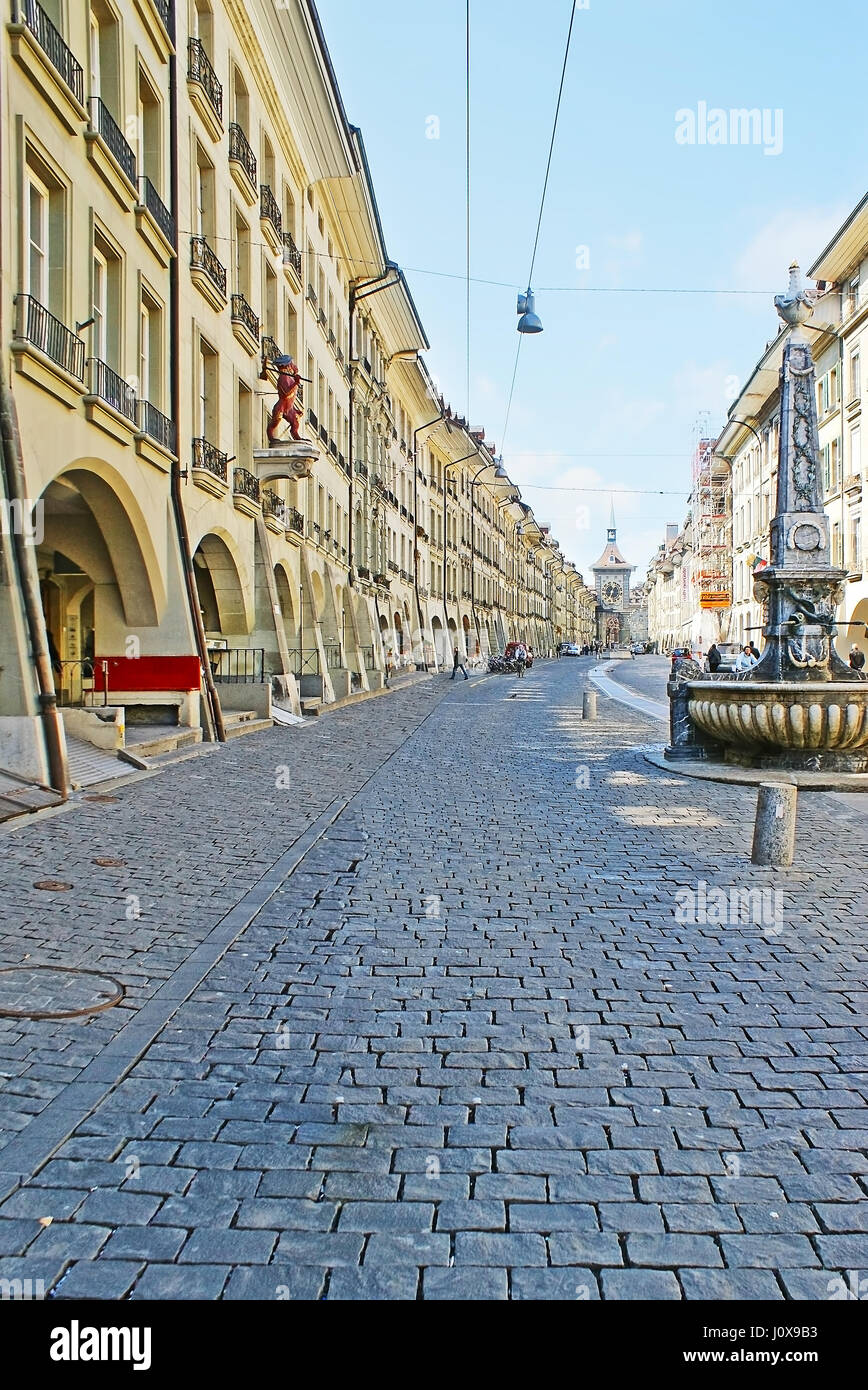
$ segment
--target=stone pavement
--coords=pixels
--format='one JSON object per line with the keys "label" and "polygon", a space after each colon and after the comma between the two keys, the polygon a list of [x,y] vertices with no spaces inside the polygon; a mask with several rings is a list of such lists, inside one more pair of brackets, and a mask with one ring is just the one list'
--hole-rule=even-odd
{"label": "stone pavement", "polygon": [[[0,1278],[41,1280],[55,1298],[606,1299],[828,1299],[868,1279],[865,828],[854,797],[802,796],[797,868],[777,873],[748,865],[754,796],[743,788],[685,781],[646,765],[636,747],[661,738],[659,724],[601,695],[597,722],[581,723],[581,685],[591,661],[540,664],[520,683],[509,677],[430,680],[300,729],[273,731],[120,788],[116,805],[88,804],[3,837],[15,915],[7,923],[2,962],[49,961],[107,969],[132,986],[124,1005],[80,1022],[0,1024],[1,1111],[9,1141],[0,1154]],[[69,894],[41,894],[29,884],[49,874],[75,883]],[[122,856],[127,868],[95,874],[94,857]],[[140,898],[142,917],[126,920],[128,895]],[[753,889],[749,914],[730,890]]]}

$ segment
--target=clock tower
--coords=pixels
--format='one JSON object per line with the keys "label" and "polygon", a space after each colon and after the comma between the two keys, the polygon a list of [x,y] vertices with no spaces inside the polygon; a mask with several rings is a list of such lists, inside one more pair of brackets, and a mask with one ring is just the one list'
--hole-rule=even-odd
{"label": "clock tower", "polygon": [[594,576],[597,601],[597,630],[599,640],[604,643],[614,643],[629,639],[628,613],[630,597],[630,578],[636,567],[627,562],[618,547],[614,511],[612,506],[606,544],[601,556],[591,568]]}

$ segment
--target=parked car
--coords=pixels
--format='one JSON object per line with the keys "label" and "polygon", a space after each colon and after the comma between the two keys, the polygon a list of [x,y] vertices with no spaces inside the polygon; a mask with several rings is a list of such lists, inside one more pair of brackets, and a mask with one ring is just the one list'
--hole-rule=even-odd
{"label": "parked car", "polygon": [[570,642],[565,642],[560,644],[560,652],[561,656],[579,656],[581,653],[578,644]]}
{"label": "parked car", "polygon": [[674,648],[669,654],[673,666],[678,659],[692,659],[693,653],[689,647],[683,646]]}
{"label": "parked car", "polygon": [[526,644],[515,642],[510,642],[506,647],[504,655],[507,661],[511,661],[515,659],[516,652],[519,646],[524,646],[527,654],[526,666],[528,670],[532,667],[534,658],[533,650]]}

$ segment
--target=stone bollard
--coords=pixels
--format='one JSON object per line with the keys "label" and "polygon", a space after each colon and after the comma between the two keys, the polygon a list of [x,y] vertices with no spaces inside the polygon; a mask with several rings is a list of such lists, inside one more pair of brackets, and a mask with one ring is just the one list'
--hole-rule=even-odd
{"label": "stone bollard", "polygon": [[583,719],[588,720],[596,719],[597,715],[597,695],[596,691],[590,690],[585,690],[583,694],[582,713]]}
{"label": "stone bollard", "polygon": [[760,783],[759,788],[751,859],[754,864],[781,867],[792,866],[794,855],[798,790],[795,785],[782,783]]}

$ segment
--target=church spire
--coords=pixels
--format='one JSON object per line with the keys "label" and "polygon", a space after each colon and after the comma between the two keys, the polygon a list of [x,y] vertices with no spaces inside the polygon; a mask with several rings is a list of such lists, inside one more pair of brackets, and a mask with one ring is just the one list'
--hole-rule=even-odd
{"label": "church spire", "polygon": [[616,528],[614,506],[614,501],[612,496],[610,502],[610,520],[607,535],[607,543],[616,543]]}

